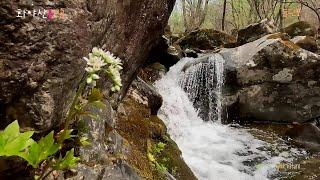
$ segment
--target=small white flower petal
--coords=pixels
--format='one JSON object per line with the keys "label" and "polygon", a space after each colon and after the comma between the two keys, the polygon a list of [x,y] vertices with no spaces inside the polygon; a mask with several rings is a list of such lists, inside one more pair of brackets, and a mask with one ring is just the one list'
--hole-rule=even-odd
{"label": "small white flower petal", "polygon": [[84,69],[86,70],[86,71],[90,73],[94,72],[94,69],[92,67],[88,67]]}
{"label": "small white flower petal", "polygon": [[87,57],[83,57],[83,58],[88,64],[89,59]]}
{"label": "small white flower petal", "polygon": [[92,79],[97,80],[101,78],[96,74],[92,74]]}
{"label": "small white flower petal", "polygon": [[93,80],[90,76],[88,79],[87,77],[87,84],[91,84]]}

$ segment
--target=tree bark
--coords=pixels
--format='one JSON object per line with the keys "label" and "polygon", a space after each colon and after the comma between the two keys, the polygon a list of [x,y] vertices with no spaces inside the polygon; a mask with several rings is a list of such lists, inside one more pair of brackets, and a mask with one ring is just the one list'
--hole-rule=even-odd
{"label": "tree bark", "polygon": [[222,29],[224,32],[225,28],[225,20],[226,10],[227,0],[224,0],[223,8],[223,12],[222,23]]}

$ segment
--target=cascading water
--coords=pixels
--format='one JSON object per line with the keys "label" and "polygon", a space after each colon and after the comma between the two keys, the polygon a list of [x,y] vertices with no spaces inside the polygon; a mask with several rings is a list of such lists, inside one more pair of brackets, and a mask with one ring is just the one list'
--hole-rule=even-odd
{"label": "cascading water", "polygon": [[[186,58],[181,60],[175,66],[171,67],[170,71],[160,80],[155,83],[157,90],[163,97],[163,105],[159,113],[160,118],[164,121],[172,138],[175,140],[182,152],[183,157],[197,177],[201,180],[219,180],[270,179],[277,175],[276,164],[285,161],[289,162],[301,152],[289,147],[280,139],[273,143],[268,143],[255,138],[244,128],[238,127],[234,127],[211,121],[204,121],[195,107],[199,105],[196,101],[202,100],[201,104],[216,112],[210,114],[209,120],[219,120],[221,112],[221,93],[223,82],[223,58],[219,55],[213,55],[209,60],[199,64],[192,64],[196,59]],[[205,93],[211,93],[206,102],[197,95],[202,95]],[[186,70],[183,68],[189,64],[193,65]]]}
{"label": "cascading water", "polygon": [[189,99],[193,102],[194,106],[198,111],[201,118],[205,120],[212,121],[216,121],[221,122],[222,106],[222,90],[224,82],[224,61],[223,57],[219,54],[213,54],[212,56],[208,57],[208,59],[202,62],[192,66],[185,71],[185,75],[181,79],[181,85],[187,93],[189,97]]}

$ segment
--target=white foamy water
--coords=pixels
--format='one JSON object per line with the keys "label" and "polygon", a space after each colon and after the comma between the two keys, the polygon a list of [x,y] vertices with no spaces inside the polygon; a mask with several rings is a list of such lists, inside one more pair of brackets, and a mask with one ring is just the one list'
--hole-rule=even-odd
{"label": "white foamy water", "polygon": [[213,54],[204,61],[191,65],[193,66],[188,65],[188,68],[183,71],[184,76],[181,79],[180,84],[188,94],[189,99],[192,101],[195,108],[202,108],[197,110],[203,116],[199,116],[208,121],[214,121],[221,122],[222,106],[222,91],[224,83],[224,61],[223,57],[219,54]]}
{"label": "white foamy water", "polygon": [[181,71],[186,63],[195,59],[185,58],[172,67],[168,73],[160,80],[155,83],[157,90],[163,97],[163,105],[159,113],[160,118],[163,120],[168,128],[169,133],[181,149],[183,158],[195,174],[201,180],[249,180],[253,179],[262,180],[267,179],[276,173],[276,165],[282,161],[291,161],[293,156],[298,153],[294,149],[285,151],[273,150],[284,145],[274,144],[270,144],[254,138],[246,129],[239,127],[236,128],[218,123],[206,122],[199,118],[197,112],[190,101],[187,95],[179,85],[180,78],[182,74]]}

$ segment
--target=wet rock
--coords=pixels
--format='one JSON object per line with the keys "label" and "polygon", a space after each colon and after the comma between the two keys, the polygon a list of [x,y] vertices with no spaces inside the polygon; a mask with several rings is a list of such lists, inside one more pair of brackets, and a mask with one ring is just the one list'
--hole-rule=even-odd
{"label": "wet rock", "polygon": [[163,100],[161,95],[156,91],[154,87],[148,84],[141,79],[139,78],[137,78],[132,84],[133,89],[132,90],[131,88],[132,92],[129,92],[135,99],[143,104],[147,105],[147,106],[150,110],[151,115],[157,115],[158,111],[160,108],[162,104]]}
{"label": "wet rock", "polygon": [[222,47],[227,44],[235,43],[236,39],[232,36],[227,34],[226,33],[211,29],[201,29],[192,32],[183,37],[176,42],[178,44],[184,49],[190,48],[191,49],[212,50]]}
{"label": "wet rock", "polygon": [[237,44],[240,45],[254,41],[268,34],[274,33],[276,30],[276,26],[272,23],[274,23],[273,20],[270,20],[267,19],[263,20],[259,23],[252,24],[242,29],[238,30],[237,35]]}
{"label": "wet rock", "polygon": [[285,135],[286,135],[293,139],[296,143],[305,147],[312,150],[319,151],[320,151],[320,129],[316,126],[312,124],[305,124],[293,123],[290,127],[286,132]]}
{"label": "wet rock", "polygon": [[187,58],[188,57],[197,58],[198,56],[198,55],[196,51],[191,49],[186,49],[184,52]]}
{"label": "wet rock", "polygon": [[283,31],[289,35],[292,38],[296,36],[314,36],[318,33],[317,32],[316,28],[312,26],[312,25],[307,22],[303,21],[299,21],[299,22],[294,23],[283,29]]}
{"label": "wet rock", "polygon": [[[250,122],[254,121],[259,122],[265,121],[266,122],[288,123],[293,122],[305,122],[320,115],[320,93],[319,78],[320,56],[301,48],[285,38],[279,38],[279,34],[271,34],[263,37],[255,41],[236,48],[228,49],[222,49],[219,53],[225,58],[224,67],[224,77],[225,83],[223,92],[224,96],[222,107],[223,111],[221,116],[230,121],[235,121]],[[213,74],[208,65],[202,66],[207,62],[209,57],[216,57],[216,54],[210,54],[197,59],[185,65],[182,71],[187,72],[198,68],[202,71],[196,71],[198,75],[202,73],[199,78],[198,87],[204,87],[191,99],[196,99],[195,107],[205,111],[199,111],[206,116],[217,110],[208,108],[207,104],[201,103],[209,101],[216,102],[214,95],[210,95],[207,91],[216,85],[215,76],[211,81],[209,77]],[[194,92],[191,86],[188,92]]]}
{"label": "wet rock", "polygon": [[79,148],[79,154],[81,158],[81,162],[77,165],[76,172],[67,179],[84,179],[88,180],[95,179],[115,179],[137,180],[142,179],[132,167],[126,162],[125,158],[128,153],[128,146],[126,146],[126,140],[114,130],[115,126],[115,112],[107,101],[105,101],[106,107],[103,111],[96,107],[91,106],[87,108],[87,111],[95,115],[96,119],[89,117],[85,117],[79,122],[77,127],[79,135],[87,137],[90,144]]}

